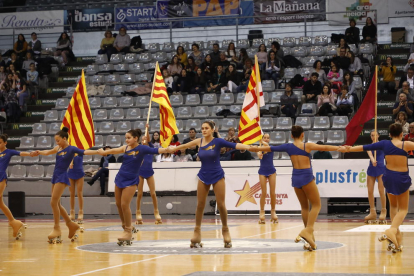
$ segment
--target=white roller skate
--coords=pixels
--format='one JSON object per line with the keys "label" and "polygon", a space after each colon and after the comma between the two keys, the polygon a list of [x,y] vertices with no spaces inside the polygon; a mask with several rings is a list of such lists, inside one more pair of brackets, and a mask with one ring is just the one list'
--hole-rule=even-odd
{"label": "white roller skate", "polygon": [[365,224],[376,224],[377,222],[377,216],[376,209],[374,208],[370,208],[370,212],[369,215],[368,215],[364,218]]}
{"label": "white roller skate", "polygon": [[18,220],[14,220],[8,223],[12,227],[13,231],[13,237],[17,240],[19,240],[22,236],[22,232],[20,231],[24,228],[25,230],[27,227],[27,225]]}
{"label": "white roller skate", "polygon": [[231,238],[229,231],[229,230],[228,226],[223,226],[222,228],[222,232],[224,244],[224,248],[230,248],[232,247]]}
{"label": "white roller skate", "polygon": [[259,219],[258,224],[265,224],[265,210],[260,210]]}
{"label": "white roller skate", "polygon": [[63,242],[61,238],[61,231],[59,226],[55,226],[51,233],[48,236],[48,243],[51,244],[59,244]]}
{"label": "white roller skate", "polygon": [[118,240],[117,244],[120,246],[124,246],[128,245],[128,246],[132,245],[132,239],[133,241],[132,232],[132,228],[130,225],[129,227],[125,227],[124,230],[123,234]]}
{"label": "white roller skate", "polygon": [[155,224],[162,224],[161,215],[160,217],[159,210],[154,210]]}
{"label": "white roller skate", "polygon": [[194,229],[193,239],[192,237],[191,241],[190,248],[201,248],[203,247],[203,243],[201,243],[201,228],[198,226],[197,225]]}
{"label": "white roller skate", "polygon": [[317,247],[314,241],[313,234],[313,229],[309,228],[304,228],[299,234],[295,240],[296,243],[301,242],[305,243],[304,244],[303,249],[305,250],[312,251],[317,249]]}

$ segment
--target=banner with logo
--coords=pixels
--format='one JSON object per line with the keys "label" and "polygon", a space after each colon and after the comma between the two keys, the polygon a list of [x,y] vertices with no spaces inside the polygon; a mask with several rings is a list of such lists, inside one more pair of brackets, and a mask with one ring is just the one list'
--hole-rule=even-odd
{"label": "banner with logo", "polygon": [[[328,14],[329,25],[349,25],[349,20],[353,19],[357,22],[357,26],[365,25],[366,19],[367,17],[371,17],[375,24],[382,23],[388,23],[388,0],[329,0],[327,8],[329,12],[344,12],[339,14]],[[399,1],[392,1],[391,5]],[[376,10],[376,13],[373,11]]]}
{"label": "banner with logo", "polygon": [[[155,6],[144,6],[140,7],[115,8],[115,20],[116,22],[115,26],[115,30],[119,30],[121,27],[125,27],[129,30],[155,29],[161,29],[170,28],[170,22],[155,22],[161,19],[157,15],[157,11]],[[182,27],[182,22],[172,22],[174,28],[178,28]]]}
{"label": "banner with logo", "polygon": [[31,34],[33,31],[39,34],[46,33],[58,33],[63,32],[64,18],[64,10],[51,10],[49,11],[33,11],[29,12],[7,13],[0,13],[0,26],[2,35],[9,35],[13,34],[13,28],[15,28],[15,34]]}
{"label": "banner with logo", "polygon": [[77,32],[100,31],[106,30],[108,25],[108,29],[113,29],[114,15],[114,8],[98,8],[96,9],[84,9],[66,10],[64,15],[65,19],[65,24],[69,25],[72,24],[73,31]]}
{"label": "banner with logo", "polygon": [[259,17],[255,18],[254,23],[257,24],[284,23],[299,22],[303,22],[306,17],[306,21],[325,21],[326,17],[325,14],[317,14],[326,12],[326,0],[288,0],[282,1],[260,0],[254,0],[254,15]]}
{"label": "banner with logo", "polygon": [[393,1],[389,3],[388,8],[388,17],[413,17],[414,15],[414,1],[410,0],[412,1]]}

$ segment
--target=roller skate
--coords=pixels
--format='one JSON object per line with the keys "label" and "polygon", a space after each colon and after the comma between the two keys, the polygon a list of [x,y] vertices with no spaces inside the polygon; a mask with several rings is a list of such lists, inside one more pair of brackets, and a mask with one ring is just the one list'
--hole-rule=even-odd
{"label": "roller skate", "polygon": [[154,210],[155,224],[162,224],[161,216],[160,215],[158,210]]}
{"label": "roller skate", "polygon": [[387,213],[387,209],[386,208],[382,208],[381,211],[380,215],[379,216],[378,223],[381,224],[387,224],[386,215]]}
{"label": "roller skate", "polygon": [[265,210],[260,210],[260,212],[258,224],[265,224]]}
{"label": "roller skate", "polygon": [[374,208],[370,208],[370,212],[369,215],[368,215],[364,218],[365,222],[365,224],[376,224],[377,222],[377,218],[376,209]]}
{"label": "roller skate", "polygon": [[397,231],[396,238],[399,246],[399,250],[402,252],[403,247],[402,242],[402,234],[398,228]]}
{"label": "roller skate", "polygon": [[300,232],[298,236],[295,240],[296,243],[301,242],[305,243],[304,244],[303,249],[305,250],[312,251],[317,249],[317,247],[314,241],[313,234],[313,229],[307,228],[305,228]]}
{"label": "roller skate", "polygon": [[132,245],[132,239],[133,241],[132,232],[132,227],[130,226],[128,227],[124,227],[124,231],[122,236],[119,238],[117,243],[119,246],[123,246],[128,245],[128,246]]}
{"label": "roller skate", "polygon": [[78,238],[77,231],[80,230],[81,227],[76,223],[74,222],[68,222],[66,224],[69,230],[69,233],[68,238],[73,242]]}
{"label": "roller skate", "polygon": [[395,229],[390,228],[390,229],[385,230],[384,234],[380,237],[379,236],[379,241],[381,242],[387,240],[389,243],[387,247],[387,251],[392,251],[392,253],[402,252],[402,248],[399,245],[397,239],[397,235],[398,229],[396,232]]}
{"label": "roller skate", "polygon": [[22,228],[27,228],[27,225],[22,223],[22,222],[18,220],[14,220],[8,223],[12,227],[13,231],[13,237],[17,240],[19,240],[22,236],[22,231],[21,233]]}
{"label": "roller skate", "polygon": [[203,243],[201,243],[201,230],[199,226],[196,226],[194,229],[193,239],[192,237],[191,241],[190,248],[201,248],[203,247]]}
{"label": "roller skate", "polygon": [[75,222],[75,211],[76,210],[72,209],[71,208],[69,216],[71,221]]}
{"label": "roller skate", "polygon": [[270,222],[276,224],[274,223],[278,223],[278,216],[277,218],[276,212],[275,210],[271,210],[271,218]]}
{"label": "roller skate", "polygon": [[223,226],[222,228],[222,232],[224,244],[224,248],[230,248],[232,247],[231,238],[229,231],[229,228],[227,226]]}
{"label": "roller skate", "polygon": [[136,221],[135,223],[136,225],[143,224],[142,216],[141,214],[141,210],[136,210]]}
{"label": "roller skate", "polygon": [[[77,222],[79,225],[83,225],[84,224],[83,220],[83,216],[84,216],[83,210],[79,210]],[[80,228],[80,232],[83,233],[84,231],[84,227],[81,226]]]}
{"label": "roller skate", "polygon": [[51,244],[58,244],[63,242],[61,238],[61,231],[59,226],[55,226],[51,233],[48,236],[48,243]]}

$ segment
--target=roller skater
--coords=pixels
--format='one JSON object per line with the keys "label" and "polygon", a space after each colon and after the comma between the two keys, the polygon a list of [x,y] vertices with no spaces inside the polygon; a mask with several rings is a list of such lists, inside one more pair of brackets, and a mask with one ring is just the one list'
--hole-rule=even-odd
{"label": "roller skater", "polygon": [[[379,149],[376,153],[376,159],[374,158],[375,152],[373,151],[369,151],[367,152],[370,159],[369,168],[368,166],[367,173],[368,177],[367,178],[368,198],[370,206],[370,211],[369,215],[364,218],[365,224],[375,224],[377,223],[382,224],[386,224],[386,211],[388,211],[384,208],[386,205],[386,200],[385,191],[382,178],[385,171],[384,156],[384,152]],[[374,189],[376,179],[378,182],[378,190],[380,195],[381,203],[382,208],[379,220],[377,220],[377,214],[375,206]],[[374,129],[371,133],[371,138],[373,143],[377,142],[379,135]]]}
{"label": "roller skater", "polygon": [[399,227],[403,222],[408,212],[409,200],[409,188],[411,185],[411,178],[409,177],[407,152],[414,150],[414,143],[409,141],[402,141],[402,126],[399,124],[391,124],[389,128],[389,134],[392,140],[383,140],[379,142],[368,145],[351,147],[347,146],[340,147],[339,151],[344,152],[355,152],[377,150],[382,150],[384,153],[386,161],[386,167],[383,176],[383,180],[384,186],[388,195],[390,206],[391,225],[379,239],[380,241],[387,240],[392,244],[390,248],[394,253],[402,251],[398,242],[397,235]]}
{"label": "roller skater", "polygon": [[218,210],[219,210],[223,229],[227,229],[223,231],[225,240],[225,245],[231,244],[231,240],[227,225],[227,210],[225,204],[225,189],[224,172],[220,164],[220,150],[222,147],[231,148],[235,148],[241,150],[247,150],[251,147],[240,143],[232,143],[220,138],[214,138],[213,133],[216,132],[214,123],[210,121],[205,121],[202,125],[202,132],[203,138],[196,139],[188,143],[178,146],[172,150],[177,151],[198,146],[199,146],[199,152],[198,156],[201,161],[201,168],[198,174],[197,198],[196,221],[196,225],[194,231],[194,236],[189,247],[195,247],[192,245],[201,243],[201,238],[199,233],[203,216],[206,200],[210,189],[210,185],[213,185],[213,189],[216,197]]}
{"label": "roller skater", "polygon": [[55,167],[51,182],[52,184],[52,192],[51,205],[53,213],[54,223],[54,230],[49,236],[49,243],[56,243],[50,241],[53,240],[58,241],[61,235],[60,224],[60,216],[62,216],[69,230],[69,237],[73,242],[76,238],[76,231],[80,228],[78,224],[72,221],[66,210],[61,204],[60,199],[66,187],[71,185],[70,183],[67,171],[76,153],[77,155],[90,155],[97,154],[97,151],[89,150],[83,150],[68,144],[68,128],[64,127],[54,135],[57,146],[50,150],[38,151],[34,152],[34,156],[41,155],[49,155],[56,154],[56,160]]}
{"label": "roller skater", "polygon": [[[275,192],[276,188],[276,170],[273,163],[274,152],[269,152],[265,153],[259,152],[258,155],[260,159],[260,167],[258,172],[261,188],[260,209],[259,224],[265,224],[265,207],[267,192],[267,182],[269,182],[269,187],[271,211],[271,223],[278,223],[277,218],[275,210],[276,202],[276,196]],[[267,133],[265,133],[262,138],[262,142],[264,146],[269,146],[270,139],[270,135]]]}
{"label": "roller skater", "polygon": [[[155,188],[155,184],[154,173],[152,165],[153,161],[153,154],[147,154],[144,158],[144,160],[140,168],[139,175],[139,180],[137,198],[136,207],[137,205],[136,216],[136,220],[135,224],[143,224],[141,212],[141,202],[143,194],[143,189],[145,179],[149,188],[153,204],[154,210],[155,224],[162,224],[161,216],[159,214],[158,205]],[[154,141],[155,143],[154,136],[151,141],[146,143],[150,148],[154,148],[154,144],[151,142]],[[145,141],[150,141],[150,137],[147,131],[147,136]]]}
{"label": "roller skater", "polygon": [[[84,179],[83,160],[83,156],[82,156],[76,154],[72,161],[69,167],[68,174],[69,179],[70,183],[69,189],[70,193],[70,216],[72,221],[76,222],[81,225],[83,224],[83,191]],[[78,217],[76,221],[75,216],[75,190],[77,187],[77,192],[79,207]],[[83,227],[81,231],[83,233]]]}
{"label": "roller skater", "polygon": [[19,240],[22,236],[21,230],[28,227],[20,221],[15,219],[9,209],[4,203],[3,198],[3,194],[5,189],[7,185],[7,175],[6,171],[12,157],[15,156],[33,156],[33,153],[27,152],[21,152],[14,150],[8,149],[6,148],[7,144],[7,140],[8,138],[7,134],[1,134],[0,137],[0,208],[8,219],[10,227],[12,227],[13,231],[13,239]]}
{"label": "roller skater", "polygon": [[121,166],[115,179],[115,199],[122,225],[124,226],[124,231],[122,236],[118,240],[118,245],[131,245],[132,229],[132,216],[130,206],[130,204],[137,188],[139,181],[139,175],[140,167],[146,154],[168,153],[171,149],[158,148],[152,148],[138,143],[142,133],[140,129],[134,129],[129,131],[125,134],[126,145],[118,148],[104,150],[102,149],[98,150],[99,154],[104,155],[114,154],[119,154],[123,153],[123,161]]}
{"label": "roller skater", "polygon": [[[287,152],[291,159],[293,167],[292,182],[296,194],[301,205],[301,212],[303,221],[305,228],[298,235],[309,243],[310,247],[303,248],[307,250],[315,250],[316,248],[315,240],[313,236],[315,222],[317,218],[321,207],[320,198],[317,186],[316,186],[310,161],[311,157],[310,153],[312,150],[327,151],[333,151],[339,148],[338,146],[320,145],[312,143],[303,143],[304,135],[303,127],[297,126],[293,126],[291,132],[294,142],[278,146],[271,146],[253,147],[249,150],[255,152],[261,151],[266,152],[274,151],[279,152]],[[309,205],[311,205],[311,209],[309,212]]]}

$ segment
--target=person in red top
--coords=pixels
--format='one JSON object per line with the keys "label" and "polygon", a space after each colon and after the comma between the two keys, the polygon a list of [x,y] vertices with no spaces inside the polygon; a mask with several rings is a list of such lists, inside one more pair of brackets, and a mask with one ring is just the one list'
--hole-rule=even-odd
{"label": "person in red top", "polygon": [[[414,142],[414,123],[410,123],[409,128],[409,132],[406,136],[405,134],[404,140],[406,141],[409,141]],[[410,151],[408,152],[409,158],[414,158],[414,153],[413,151]]]}
{"label": "person in red top", "polygon": [[[173,135],[173,137],[170,143],[170,146],[174,146],[176,147],[182,144],[179,141],[179,139],[177,135],[175,135],[177,134]],[[178,155],[180,152],[181,151],[178,151],[174,152],[174,155]]]}

